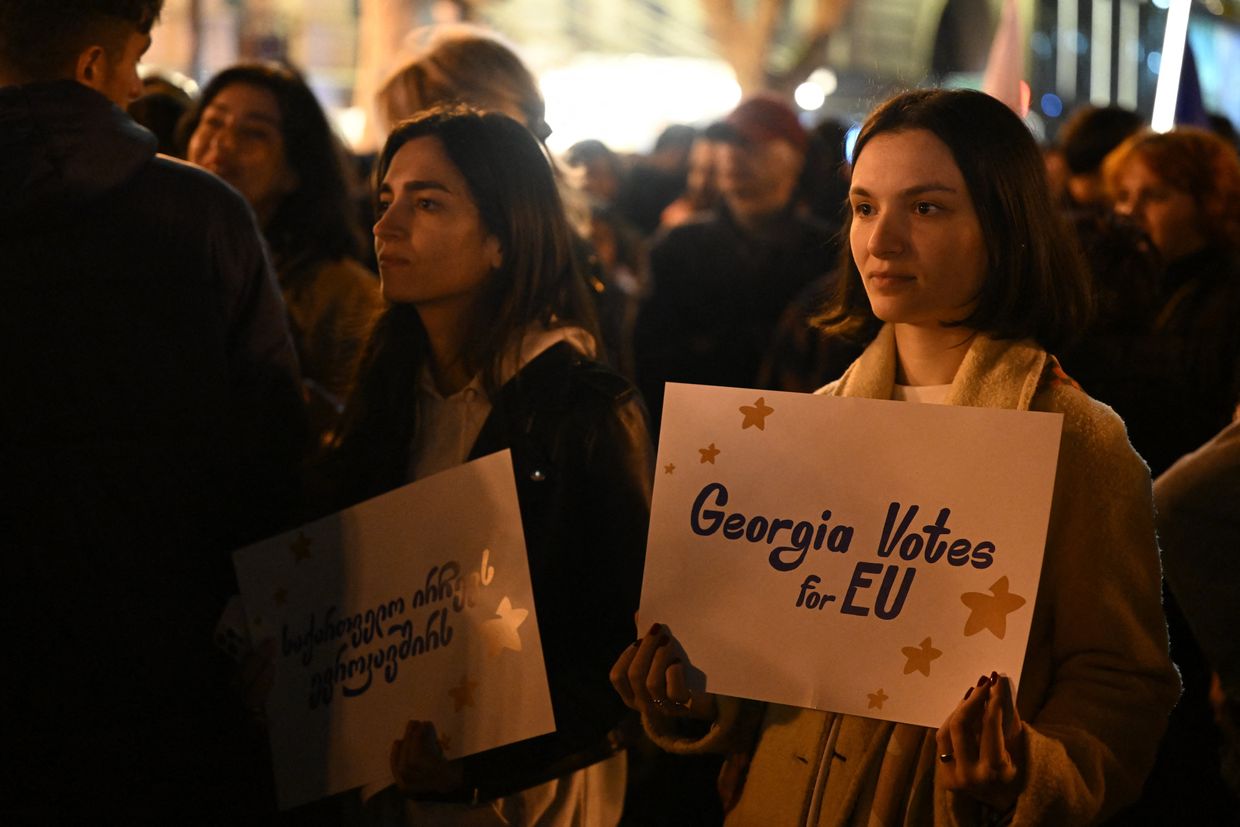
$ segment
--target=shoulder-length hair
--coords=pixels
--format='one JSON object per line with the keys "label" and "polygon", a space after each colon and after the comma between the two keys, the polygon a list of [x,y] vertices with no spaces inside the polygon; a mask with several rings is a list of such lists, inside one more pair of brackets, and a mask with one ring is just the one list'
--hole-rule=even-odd
{"label": "shoulder-length hair", "polygon": [[1108,155],[1103,163],[1104,182],[1110,195],[1114,198],[1119,176],[1130,160],[1137,158],[1169,186],[1187,193],[1192,197],[1199,211],[1201,228],[1209,244],[1240,250],[1240,159],[1234,147],[1218,136],[1205,130],[1188,127],[1179,127],[1167,133],[1144,132],[1130,137]]}
{"label": "shoulder-length hair", "polygon": [[[854,166],[873,137],[886,133],[925,130],[937,137],[950,151],[964,179],[986,241],[987,271],[975,309],[964,319],[943,324],[979,331],[1001,339],[1031,338],[1049,350],[1058,350],[1082,332],[1089,319],[1091,304],[1088,275],[1077,244],[1052,201],[1042,157],[1028,129],[1008,107],[988,95],[976,91],[935,89],[910,91],[884,102],[870,115],[858,135],[853,154]],[[881,325],[871,308],[856,264],[846,244],[836,292],[814,322],[828,333],[859,339],[870,339]],[[847,239],[852,223],[851,209],[845,216],[843,235]]]}
{"label": "shoulder-length hair", "polygon": [[313,262],[359,256],[360,235],[346,151],[333,130],[317,98],[301,76],[288,67],[272,63],[245,63],[226,68],[209,80],[196,106],[186,113],[178,128],[179,146],[185,147],[213,99],[229,86],[246,85],[269,91],[276,100],[280,117],[279,124],[286,160],[296,177],[297,187],[281,200],[263,230],[279,270],[292,261]]}
{"label": "shoulder-length hair", "polygon": [[[376,161],[375,192],[399,150],[413,139],[435,137],[464,178],[485,230],[500,242],[501,264],[484,282],[471,310],[462,362],[470,374],[479,374],[491,396],[500,387],[504,362],[516,352],[525,333],[537,327],[577,326],[599,339],[594,310],[574,256],[572,235],[551,169],[536,139],[520,124],[507,116],[458,106],[434,108],[397,125]],[[405,458],[416,430],[416,393],[420,375],[430,356],[426,332],[414,305],[394,303],[379,317],[364,350],[334,445],[348,465],[390,463],[393,457]],[[387,485],[397,481],[390,477],[404,469],[388,467]],[[365,477],[371,473],[365,468],[356,469]]]}

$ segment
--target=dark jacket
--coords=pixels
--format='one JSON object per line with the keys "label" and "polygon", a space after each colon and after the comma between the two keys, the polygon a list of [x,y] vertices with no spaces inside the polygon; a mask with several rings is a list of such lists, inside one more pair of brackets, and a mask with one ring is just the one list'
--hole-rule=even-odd
{"label": "dark jacket", "polygon": [[[223,673],[211,659],[211,631],[232,585],[230,549],[277,528],[292,505],[303,428],[297,368],[281,303],[251,211],[239,194],[208,173],[154,153],[157,141],[103,96],[70,80],[0,88],[0,362],[4,388],[0,414],[0,462],[5,482],[0,502],[5,629],[11,631],[13,678],[5,681],[3,806],[20,800],[89,810],[94,818],[157,811],[215,783],[210,744],[225,739]],[[219,801],[227,794],[216,788],[202,798]]]}
{"label": "dark jacket", "polygon": [[[510,447],[556,727],[553,733],[464,758],[466,788],[453,796],[491,798],[530,787],[605,757],[616,749],[609,736],[625,712],[608,680],[609,667],[634,637],[634,615],[639,601],[649,514],[653,461],[644,408],[633,386],[611,370],[578,354],[570,345],[560,342],[533,359],[497,392],[493,407],[468,457],[472,460]],[[374,468],[350,500],[357,501],[405,484],[408,450],[393,452],[382,468]]]}
{"label": "dark jacket", "polygon": [[781,313],[809,283],[833,268],[836,248],[829,227],[789,213],[763,234],[747,233],[723,209],[668,231],[651,249],[652,292],[638,313],[634,337],[638,382],[656,423],[660,419],[664,383],[670,381],[722,386],[755,387],[759,370]]}

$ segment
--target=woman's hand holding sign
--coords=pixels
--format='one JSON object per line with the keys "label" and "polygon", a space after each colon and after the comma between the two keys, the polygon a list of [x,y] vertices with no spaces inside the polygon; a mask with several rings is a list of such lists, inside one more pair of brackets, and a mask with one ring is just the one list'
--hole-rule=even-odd
{"label": "woman's hand holding sign", "polygon": [[939,754],[938,781],[947,789],[963,793],[1003,814],[1014,807],[1024,783],[1024,746],[1023,727],[1016,707],[1010,679],[992,672],[967,691],[964,698],[936,733],[936,741]]}
{"label": "woman's hand holding sign", "polygon": [[686,686],[684,662],[675,652],[668,628],[655,623],[646,634],[624,650],[610,671],[610,680],[626,705],[644,714],[712,721],[717,717],[714,695],[702,692],[694,693]]}
{"label": "woman's hand holding sign", "polygon": [[422,721],[410,720],[407,725],[403,737],[392,743],[390,754],[390,765],[396,787],[407,796],[416,798],[420,795],[448,793],[461,787],[463,783],[463,769],[460,761],[451,761],[445,758],[433,723]]}

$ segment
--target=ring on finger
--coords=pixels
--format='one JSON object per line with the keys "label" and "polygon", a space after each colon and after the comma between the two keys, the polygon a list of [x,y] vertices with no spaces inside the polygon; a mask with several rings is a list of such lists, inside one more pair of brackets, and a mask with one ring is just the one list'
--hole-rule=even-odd
{"label": "ring on finger", "polygon": [[950,752],[947,752],[939,754],[938,759],[940,762],[945,764],[954,761],[954,754]]}

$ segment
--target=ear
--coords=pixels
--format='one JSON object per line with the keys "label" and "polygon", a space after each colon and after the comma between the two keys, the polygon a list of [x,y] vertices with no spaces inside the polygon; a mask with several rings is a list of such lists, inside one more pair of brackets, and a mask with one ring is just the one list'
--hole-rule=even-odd
{"label": "ear", "polygon": [[103,86],[106,79],[107,56],[102,46],[98,45],[92,45],[80,52],[76,61],[74,79],[83,84],[98,91],[103,91]]}
{"label": "ear", "polygon": [[494,270],[499,270],[503,263],[503,251],[499,239],[492,235],[488,235],[484,243],[485,250],[487,255],[490,266]]}

